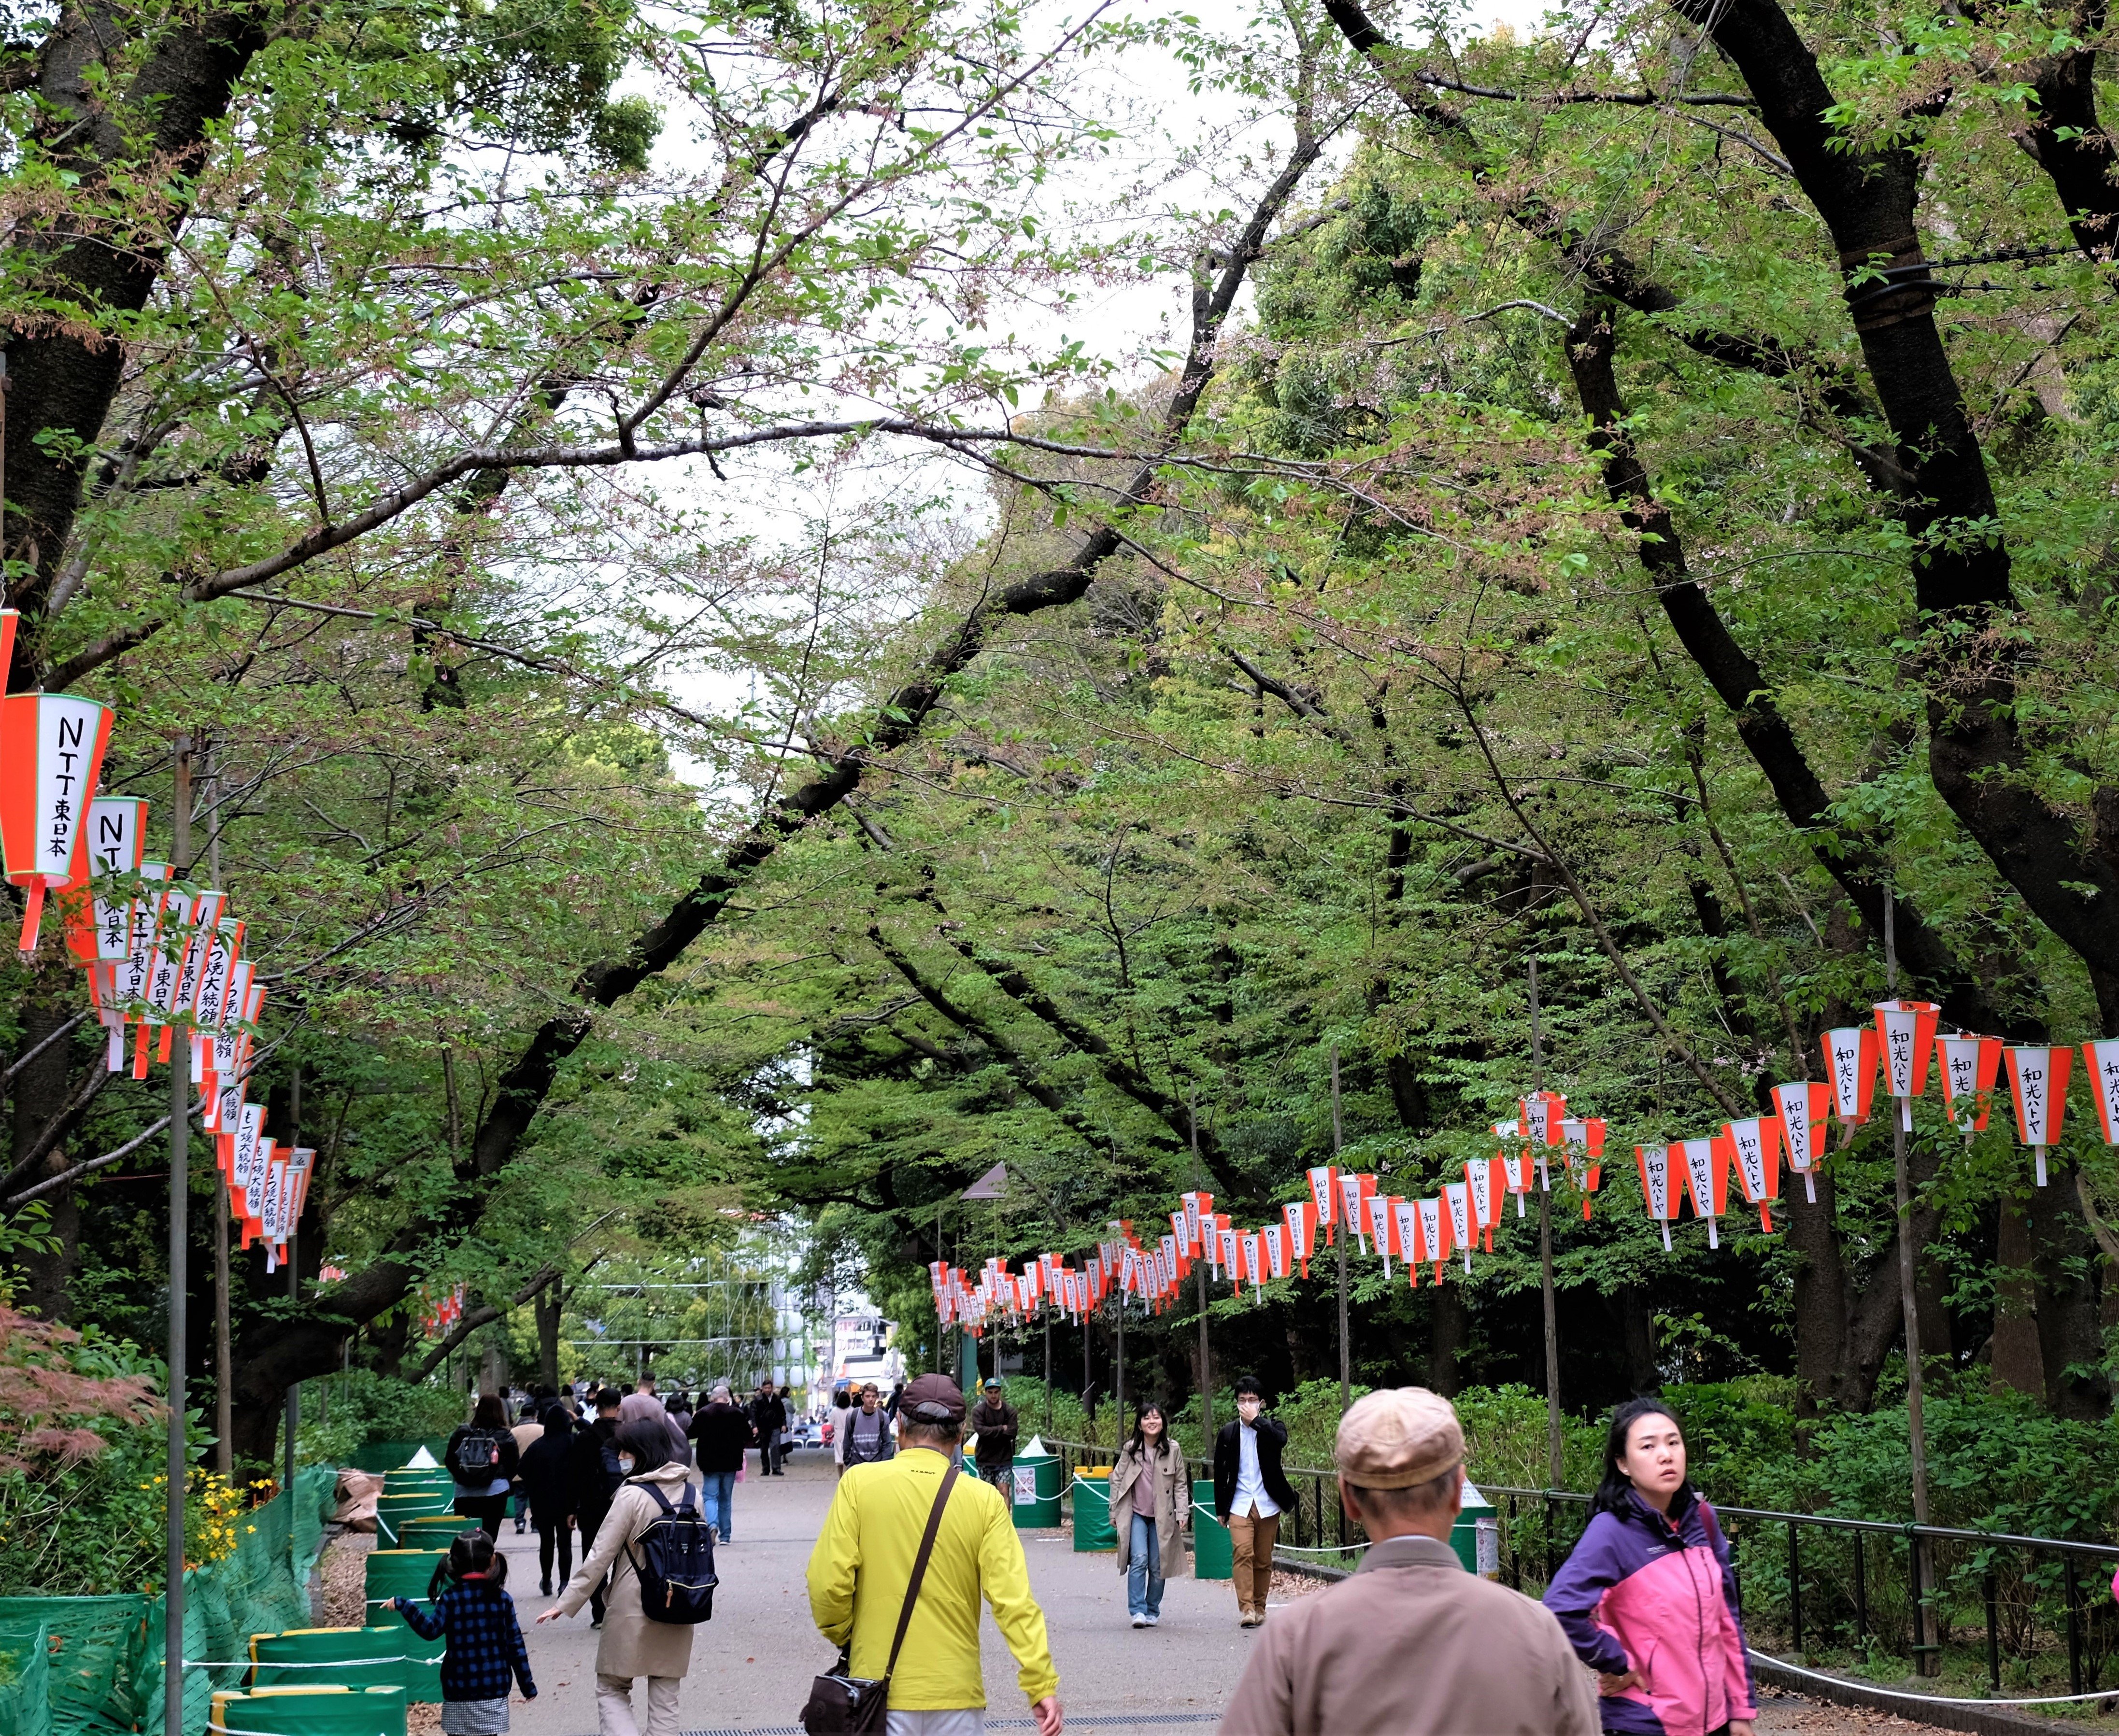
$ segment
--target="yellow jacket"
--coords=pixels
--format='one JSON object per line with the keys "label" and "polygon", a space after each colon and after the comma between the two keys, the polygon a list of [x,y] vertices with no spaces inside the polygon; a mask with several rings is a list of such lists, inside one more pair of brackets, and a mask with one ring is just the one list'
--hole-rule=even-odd
{"label": "yellow jacket", "polygon": [[[1031,1592],[1025,1555],[1006,1504],[997,1490],[965,1473],[952,1492],[888,1697],[893,1711],[930,1711],[985,1706],[978,1632],[981,1592],[1019,1668],[1018,1681],[1032,1705],[1058,1690],[1044,1617]],[[853,1636],[850,1673],[870,1678],[883,1676],[918,1547],[948,1461],[939,1451],[915,1447],[888,1461],[850,1466],[840,1484],[807,1567],[809,1595],[817,1627],[836,1646]]]}

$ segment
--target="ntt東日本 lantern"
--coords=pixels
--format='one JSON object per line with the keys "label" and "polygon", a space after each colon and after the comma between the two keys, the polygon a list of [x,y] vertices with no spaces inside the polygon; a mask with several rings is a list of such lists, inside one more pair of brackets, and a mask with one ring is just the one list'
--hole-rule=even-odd
{"label": "ntt\u6771\u65e5\u672c lantern", "polygon": [[112,725],[112,710],[97,701],[64,693],[25,693],[0,698],[0,835],[8,881],[26,889],[24,919],[18,944],[21,951],[33,951],[39,942],[42,910],[47,891],[80,885],[88,878],[86,816],[95,793]]}
{"label": "ntt\u6771\u65e5\u672c lantern", "polygon": [[1941,1080],[1946,1109],[1954,1126],[1968,1140],[1987,1127],[2005,1044],[1999,1038],[1961,1034],[1938,1039]]}
{"label": "ntt\u6771\u65e5\u672c lantern", "polygon": [[1710,1248],[1718,1248],[1718,1220],[1726,1205],[1727,1167],[1725,1151],[1715,1139],[1688,1139],[1675,1144],[1669,1149],[1682,1155],[1684,1181],[1696,1215],[1707,1221]]}
{"label": "ntt\u6771\u65e5\u672c lantern", "polygon": [[2046,1149],[2060,1140],[2072,1053],[2068,1048],[2019,1045],[2006,1048],[2005,1056],[2021,1141],[2033,1148],[2036,1183],[2040,1187],[2047,1185]]}
{"label": "ntt\u6771\u65e5\u672c lantern", "polygon": [[1636,1155],[1647,1215],[1658,1223],[1666,1251],[1672,1249],[1669,1226],[1676,1211],[1670,1168],[1670,1148],[1662,1144],[1636,1146]]}
{"label": "ntt\u6771\u65e5\u672c lantern", "polygon": [[1814,1174],[1821,1151],[1821,1145],[1830,1103],[1830,1087],[1801,1081],[1777,1085],[1772,1092],[1778,1113],[1775,1120],[1792,1169],[1804,1178],[1806,1201],[1815,1203]]}
{"label": "ntt\u6771\u65e5\u672c lantern", "polygon": [[1836,1112],[1843,1125],[1850,1129],[1866,1120],[1876,1072],[1878,1055],[1878,1035],[1874,1026],[1833,1028],[1823,1033],[1821,1039]]}
{"label": "ntt\u6771\u65e5\u672c lantern", "polygon": [[128,959],[137,899],[103,882],[140,873],[149,803],[141,798],[99,797],[90,806],[87,845],[90,888],[69,895],[78,900],[80,923],[70,925],[69,939],[77,956],[89,971],[90,1000],[108,1039],[107,1070],[113,1072],[123,1071],[125,1021],[117,984],[118,967]]}

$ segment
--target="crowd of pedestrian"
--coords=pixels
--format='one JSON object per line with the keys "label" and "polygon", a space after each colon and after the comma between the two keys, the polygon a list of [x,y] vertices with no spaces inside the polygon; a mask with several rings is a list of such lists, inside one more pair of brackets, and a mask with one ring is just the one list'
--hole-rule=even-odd
{"label": "crowd of pedestrian", "polygon": [[[1340,1505],[1366,1538],[1358,1568],[1344,1581],[1281,1608],[1268,1604],[1280,1516],[1296,1503],[1282,1459],[1288,1433],[1248,1377],[1213,1446],[1213,1515],[1230,1534],[1238,1625],[1259,1630],[1220,1726],[1228,1736],[1753,1736],[1756,1707],[1727,1542],[1713,1509],[1691,1485],[1682,1428],[1659,1399],[1634,1399],[1613,1414],[1590,1525],[1539,1601],[1465,1571],[1451,1540],[1465,1490],[1463,1432],[1449,1400],[1418,1387],[1371,1391],[1347,1410],[1334,1442]],[[633,1391],[531,1392],[513,1425],[500,1396],[484,1395],[444,1452],[459,1512],[479,1528],[431,1613],[410,1607],[406,1619],[449,1639],[443,1730],[505,1731],[508,1680],[535,1694],[494,1539],[512,1496],[538,1537],[541,1591],[555,1597],[539,1625],[591,1612],[600,1736],[671,1736],[693,1647],[691,1627],[648,1615],[646,1601],[667,1594],[647,1541],[664,1524],[698,1522],[716,1543],[733,1543],[734,1490],[754,1451],[761,1476],[781,1475],[791,1433],[787,1400],[767,1381],[744,1401],[719,1382],[697,1405],[641,1378]],[[833,1729],[865,1696],[887,1694],[888,1736],[978,1736],[985,1713],[978,1634],[982,1605],[1000,1628],[1040,1736],[1060,1736],[1064,1720],[1048,1637],[1012,1513],[1020,1420],[998,1379],[985,1382],[974,1406],[947,1377],[930,1373],[885,1395],[872,1382],[840,1393],[828,1433],[837,1484],[806,1570],[814,1622],[838,1655],[804,1714],[812,1729]],[[1188,1470],[1161,1404],[1140,1404],[1105,1486],[1131,1626],[1154,1628],[1194,1509]],[[644,1682],[644,1725],[634,1721],[633,1689]]]}

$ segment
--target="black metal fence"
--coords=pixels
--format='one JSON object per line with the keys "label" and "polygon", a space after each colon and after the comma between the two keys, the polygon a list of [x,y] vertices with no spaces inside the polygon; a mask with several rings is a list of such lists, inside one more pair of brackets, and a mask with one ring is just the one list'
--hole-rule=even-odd
{"label": "black metal fence", "polygon": [[[1728,1539],[1747,1630],[1754,1646],[1792,1656],[1833,1650],[1932,1660],[1982,1670],[1991,1692],[2002,1688],[2005,1664],[2022,1665],[2028,1678],[2045,1677],[2065,1650],[2069,1694],[2095,1694],[2119,1650],[2119,1604],[2112,1588],[2119,1544],[1720,1506],[1713,1508]],[[1497,1512],[1503,1581],[1536,1595],[1565,1561],[1588,1521],[1591,1497],[1579,1492],[1479,1485]],[[1364,1535],[1338,1506],[1335,1473],[1312,1468],[1287,1468],[1298,1500],[1283,1516],[1278,1547],[1327,1564],[1351,1565]],[[1063,1461],[1066,1488],[1080,1465],[1111,1463],[1111,1448],[1047,1438]],[[1193,1478],[1212,1476],[1208,1461],[1187,1459]]]}

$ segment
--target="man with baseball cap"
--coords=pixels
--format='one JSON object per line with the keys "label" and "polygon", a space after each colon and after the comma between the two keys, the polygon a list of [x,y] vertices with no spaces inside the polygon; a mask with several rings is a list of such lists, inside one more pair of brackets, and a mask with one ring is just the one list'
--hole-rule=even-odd
{"label": "man with baseball cap", "polygon": [[[828,1641],[851,1649],[846,1672],[857,1678],[888,1678],[888,1736],[979,1736],[985,1702],[978,1639],[981,1597],[1018,1664],[1018,1680],[1041,1736],[1060,1736],[1063,1718],[1044,1617],[1031,1591],[1025,1555],[1008,1505],[994,1487],[961,1473],[957,1462],[967,1410],[960,1388],[944,1375],[926,1373],[905,1388],[899,1412],[899,1452],[890,1461],[851,1466],[840,1483],[806,1572],[813,1618]],[[923,1536],[939,1504],[941,1521],[893,1669],[893,1648]]]}
{"label": "man with baseball cap", "polygon": [[1357,1571],[1347,1581],[1286,1608],[1264,1631],[1220,1726],[1222,1736],[1597,1736],[1597,1694],[1556,1619],[1535,1601],[1464,1571],[1448,1539],[1462,1503],[1463,1434],[1450,1403],[1427,1390],[1411,1387],[1370,1392],[1349,1409],[1338,1429],[1336,1453],[1342,1505],[1370,1539]]}

